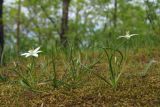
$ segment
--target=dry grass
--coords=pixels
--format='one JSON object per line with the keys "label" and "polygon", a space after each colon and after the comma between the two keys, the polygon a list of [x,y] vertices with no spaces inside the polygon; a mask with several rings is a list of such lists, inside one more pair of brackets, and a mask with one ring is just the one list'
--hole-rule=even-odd
{"label": "dry grass", "polygon": [[[8,77],[10,81],[0,82],[0,103],[1,107],[58,107],[56,106],[69,107],[106,107],[114,106],[121,107],[119,106],[128,107],[146,106],[151,107],[156,106],[160,106],[160,63],[153,65],[146,76],[142,77],[138,74],[142,71],[144,66],[151,58],[155,58],[158,62],[160,59],[160,54],[158,49],[155,49],[149,52],[144,50],[139,50],[138,53],[133,56],[129,56],[129,59],[133,59],[128,61],[124,69],[124,72],[119,82],[117,90],[115,91],[109,86],[92,74],[86,77],[86,83],[79,87],[74,89],[68,89],[61,87],[57,89],[53,89],[53,87],[49,84],[51,83],[39,85],[38,88],[46,92],[39,93],[30,91],[20,86],[16,81],[14,82],[17,78],[15,74],[7,70],[13,65],[11,64],[1,69],[1,74]],[[106,70],[105,71],[106,67],[104,63],[98,64],[93,68],[93,71],[101,74],[105,74]],[[59,65],[58,70],[63,71],[61,64],[57,64]],[[41,72],[37,68],[37,72]],[[50,74],[48,73],[46,76]],[[61,75],[61,73],[58,74]]]}

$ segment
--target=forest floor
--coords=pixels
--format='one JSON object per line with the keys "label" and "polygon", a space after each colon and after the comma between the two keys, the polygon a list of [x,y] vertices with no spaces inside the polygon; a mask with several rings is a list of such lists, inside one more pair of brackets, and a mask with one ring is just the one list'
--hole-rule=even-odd
{"label": "forest floor", "polygon": [[[145,65],[153,58],[157,61],[160,61],[160,49],[153,49],[149,52],[144,49],[140,49],[135,55],[128,57],[131,59],[125,64],[124,72],[120,78],[118,86],[116,90],[114,90],[107,84],[103,81],[98,78],[94,75],[90,75],[87,79],[85,84],[77,88],[73,89],[68,89],[62,88],[54,89],[47,85],[49,84],[42,84],[41,89],[48,90],[45,92],[35,92],[25,89],[21,86],[15,82],[12,83],[7,81],[5,82],[0,82],[0,107],[60,107],[93,107],[122,107],[120,106],[127,107],[142,107],[146,106],[151,107],[160,106],[160,62],[153,64],[145,76],[141,76],[139,72],[143,71]],[[94,68],[95,72],[98,72],[104,74],[106,68],[105,64],[97,64]],[[14,79],[13,75],[8,72],[9,65],[3,68],[3,74],[5,71],[5,75],[10,76],[10,79]]]}

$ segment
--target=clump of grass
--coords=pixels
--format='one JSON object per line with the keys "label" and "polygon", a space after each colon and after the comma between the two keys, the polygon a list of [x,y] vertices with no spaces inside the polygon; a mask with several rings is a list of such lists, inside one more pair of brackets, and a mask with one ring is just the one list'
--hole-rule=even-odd
{"label": "clump of grass", "polygon": [[108,66],[106,67],[109,67],[109,78],[106,78],[98,74],[94,73],[95,75],[104,81],[108,84],[114,89],[118,88],[117,87],[118,82],[120,77],[122,73],[122,69],[123,61],[124,60],[122,52],[116,49],[108,48],[103,48],[104,51],[107,57]]}
{"label": "clump of grass", "polygon": [[15,73],[18,77],[18,82],[20,85],[21,86],[28,90],[35,92],[45,92],[37,89],[36,90],[37,80],[35,76],[34,77],[34,72],[30,72],[30,68],[26,68],[28,67],[24,68],[23,66],[23,69],[20,65],[16,64],[15,63],[15,67],[10,70],[15,72]]}
{"label": "clump of grass", "polygon": [[31,63],[30,63],[24,67],[22,68],[19,64],[15,63],[14,64],[15,67],[12,69],[20,78],[19,82],[21,86],[27,89],[38,92],[42,92],[40,91],[35,89],[36,83],[37,85],[36,77],[34,76],[35,72],[34,73],[36,64],[35,57],[38,57],[38,53],[43,51],[39,51],[40,47],[39,47],[33,50],[30,50],[27,52],[20,55],[27,57],[25,58],[29,57],[30,59],[30,56],[32,60]]}
{"label": "clump of grass", "polygon": [[[95,73],[94,74],[102,80],[106,82],[108,84],[115,90],[117,88],[118,82],[122,73],[123,64],[124,60],[128,59],[126,58],[124,58],[124,56],[122,52],[119,48],[125,44],[125,47],[127,46],[127,44],[126,44],[130,38],[136,35],[139,35],[137,34],[129,34],[129,32],[126,32],[126,35],[122,36],[120,36],[116,39],[120,39],[122,38],[127,39],[118,45],[115,45],[111,47],[105,48],[103,48],[104,51],[107,57],[108,66],[106,67],[109,67],[109,78],[106,78],[102,76]],[[125,53],[125,57],[127,57],[127,51],[126,51],[127,49],[125,48]]]}
{"label": "clump of grass", "polygon": [[52,66],[50,78],[48,81],[51,81],[51,85],[52,85],[54,89],[56,89],[62,86],[66,87],[69,86],[63,79],[64,78],[58,78],[57,70],[56,67],[57,67],[56,60],[56,56],[58,56],[58,52],[57,54],[58,49],[56,48],[54,49],[52,45],[52,49],[51,52],[52,50],[51,59],[51,66]]}
{"label": "clump of grass", "polygon": [[76,48],[75,50],[71,45],[68,50],[68,53],[66,55],[66,61],[64,61],[64,66],[66,71],[63,77],[63,80],[67,82],[70,88],[74,88],[84,85],[86,81],[85,79],[89,74],[91,72],[91,68],[99,62],[100,58],[96,59],[94,59],[92,63],[88,64],[87,62],[88,58],[84,58],[83,60],[81,50],[78,50],[78,52],[75,52]]}

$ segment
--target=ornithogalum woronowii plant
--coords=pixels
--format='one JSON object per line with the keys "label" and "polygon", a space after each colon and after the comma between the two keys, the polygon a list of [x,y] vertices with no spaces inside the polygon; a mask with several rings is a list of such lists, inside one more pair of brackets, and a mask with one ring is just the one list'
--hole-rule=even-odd
{"label": "ornithogalum woronowii plant", "polygon": [[30,50],[28,52],[20,54],[22,55],[20,56],[25,56],[27,58],[31,58],[32,62],[31,60],[31,63],[30,63],[26,66],[27,67],[22,69],[28,73],[24,74],[25,73],[21,74],[22,72],[17,68],[19,68],[18,65],[15,64],[16,68],[14,70],[21,78],[20,83],[22,86],[28,89],[35,91],[33,88],[35,84],[35,77],[33,76],[35,65],[35,61],[36,63],[35,58],[38,58],[38,54],[43,51],[38,50],[41,48],[39,46],[38,48]]}
{"label": "ornithogalum woronowii plant", "polygon": [[116,49],[117,48],[118,49],[122,46],[124,46],[125,50],[125,53],[124,54],[127,60],[127,56],[128,52],[127,54],[128,50],[128,46],[131,38],[139,34],[130,34],[128,30],[125,35],[119,36],[117,38],[118,40],[122,40],[122,39],[124,40],[120,43],[122,44],[117,45]]}
{"label": "ornithogalum woronowii plant", "polygon": [[30,68],[30,71],[32,71],[35,63],[35,58],[39,57],[38,56],[38,53],[43,52],[39,50],[40,48],[39,46],[38,48],[30,50],[28,52],[21,54],[21,56],[25,56],[27,59],[27,57],[31,57],[32,59],[32,61],[31,65],[30,63],[28,67]]}
{"label": "ornithogalum woronowii plant", "polygon": [[124,38],[129,40],[131,37],[138,35],[139,34],[129,34],[129,30],[128,32],[127,30],[126,35],[122,36],[120,36],[116,39]]}
{"label": "ornithogalum woronowii plant", "polygon": [[123,66],[125,63],[125,59],[126,55],[124,55],[123,51],[119,48],[124,44],[129,41],[130,38],[139,34],[129,34],[129,32],[127,32],[126,35],[122,36],[120,36],[117,38],[118,40],[123,38],[126,39],[124,42],[122,42],[111,48],[112,47],[104,47],[102,48],[104,51],[107,58],[107,67],[109,71],[108,74],[109,74],[108,78],[106,78],[98,74],[95,75],[104,81],[111,86],[112,86],[113,89],[116,89],[118,84],[118,82],[122,73],[123,73]]}

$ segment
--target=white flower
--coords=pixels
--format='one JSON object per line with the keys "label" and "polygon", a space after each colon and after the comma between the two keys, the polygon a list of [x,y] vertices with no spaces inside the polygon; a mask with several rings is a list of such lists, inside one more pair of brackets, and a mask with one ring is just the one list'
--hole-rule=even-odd
{"label": "white flower", "polygon": [[120,36],[116,39],[124,38],[129,39],[133,36],[138,35],[139,34],[129,34],[129,31],[127,31],[125,36]]}
{"label": "white flower", "polygon": [[37,48],[33,50],[30,50],[26,53],[21,54],[21,56],[29,57],[30,56],[38,57],[38,53],[42,52],[43,51],[39,51],[40,47]]}

